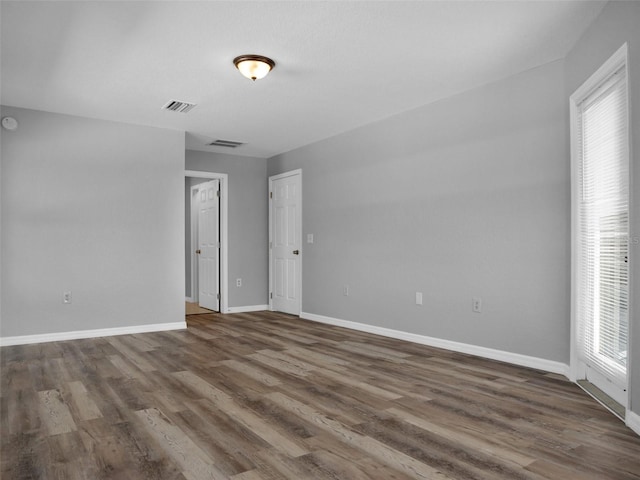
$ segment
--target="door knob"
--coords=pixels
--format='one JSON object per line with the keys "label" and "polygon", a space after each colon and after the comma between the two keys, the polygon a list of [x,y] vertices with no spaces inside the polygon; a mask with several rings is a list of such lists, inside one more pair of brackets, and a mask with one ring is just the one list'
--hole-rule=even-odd
{"label": "door knob", "polygon": [[201,254],[201,250],[199,249],[197,249],[196,252],[196,254]]}
{"label": "door knob", "polygon": [[293,253],[295,255],[299,255],[299,250],[294,250]]}

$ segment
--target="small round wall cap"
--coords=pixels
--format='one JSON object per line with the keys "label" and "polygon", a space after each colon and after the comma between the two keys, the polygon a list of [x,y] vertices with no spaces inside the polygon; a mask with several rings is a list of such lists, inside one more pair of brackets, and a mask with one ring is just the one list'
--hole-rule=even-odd
{"label": "small round wall cap", "polygon": [[6,129],[6,130],[13,131],[17,130],[18,126],[18,123],[16,119],[12,117],[8,116],[2,118],[2,127]]}

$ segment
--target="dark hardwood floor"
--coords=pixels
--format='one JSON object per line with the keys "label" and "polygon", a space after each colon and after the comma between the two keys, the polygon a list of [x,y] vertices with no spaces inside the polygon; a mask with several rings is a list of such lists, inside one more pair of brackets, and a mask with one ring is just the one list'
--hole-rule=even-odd
{"label": "dark hardwood floor", "polygon": [[219,479],[461,479],[640,479],[640,438],[572,383],[556,375],[321,324],[271,312],[226,315],[210,314],[188,316],[188,330],[59,342],[2,348],[1,417],[1,479],[170,479],[174,480]]}

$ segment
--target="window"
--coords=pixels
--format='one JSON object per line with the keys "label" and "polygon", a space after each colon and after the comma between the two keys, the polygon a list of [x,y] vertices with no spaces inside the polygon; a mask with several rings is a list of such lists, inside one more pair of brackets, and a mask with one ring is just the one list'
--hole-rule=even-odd
{"label": "window", "polygon": [[629,306],[628,298],[629,264],[629,148],[626,44],[571,97],[572,116],[573,234],[573,299],[575,351],[578,370],[577,379],[587,379],[626,407]]}

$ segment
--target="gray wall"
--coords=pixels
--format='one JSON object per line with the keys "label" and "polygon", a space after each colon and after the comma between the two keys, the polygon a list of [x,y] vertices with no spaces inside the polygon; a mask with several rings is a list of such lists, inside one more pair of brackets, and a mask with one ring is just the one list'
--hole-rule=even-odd
{"label": "gray wall", "polygon": [[[568,363],[569,359],[569,253],[570,243],[569,174],[565,139],[568,134],[563,62],[559,61],[269,159],[268,175],[303,168],[303,235],[314,233],[314,244],[304,244],[303,269],[303,311],[342,319]],[[483,313],[472,313],[471,302],[474,295],[483,299]],[[424,306],[415,306],[415,291],[424,292]],[[350,297],[342,296],[342,286],[350,285]]]}
{"label": "gray wall", "polygon": [[[230,308],[268,304],[268,208],[266,166],[266,159],[187,150],[185,164],[186,170],[193,170],[228,174],[228,228],[229,254],[228,258],[229,278],[229,295],[228,299]],[[242,278],[242,287],[236,287],[236,278]]]}
{"label": "gray wall", "polygon": [[[2,278],[2,337],[176,322],[184,322],[183,196],[184,192],[184,133],[8,107],[2,107],[2,116],[13,115],[20,123],[16,132],[2,131],[2,204],[1,274]],[[63,305],[62,296],[64,290],[73,290],[73,304]]]}
{"label": "gray wall", "polygon": [[632,277],[631,292],[632,305],[631,326],[631,350],[630,383],[631,390],[630,409],[640,415],[640,326],[640,193],[640,111],[640,3],[616,1],[607,4],[600,15],[586,32],[566,58],[566,99],[613,54],[623,43],[628,42],[629,48],[629,92],[631,104],[631,150],[632,194],[631,253],[630,257]]}

